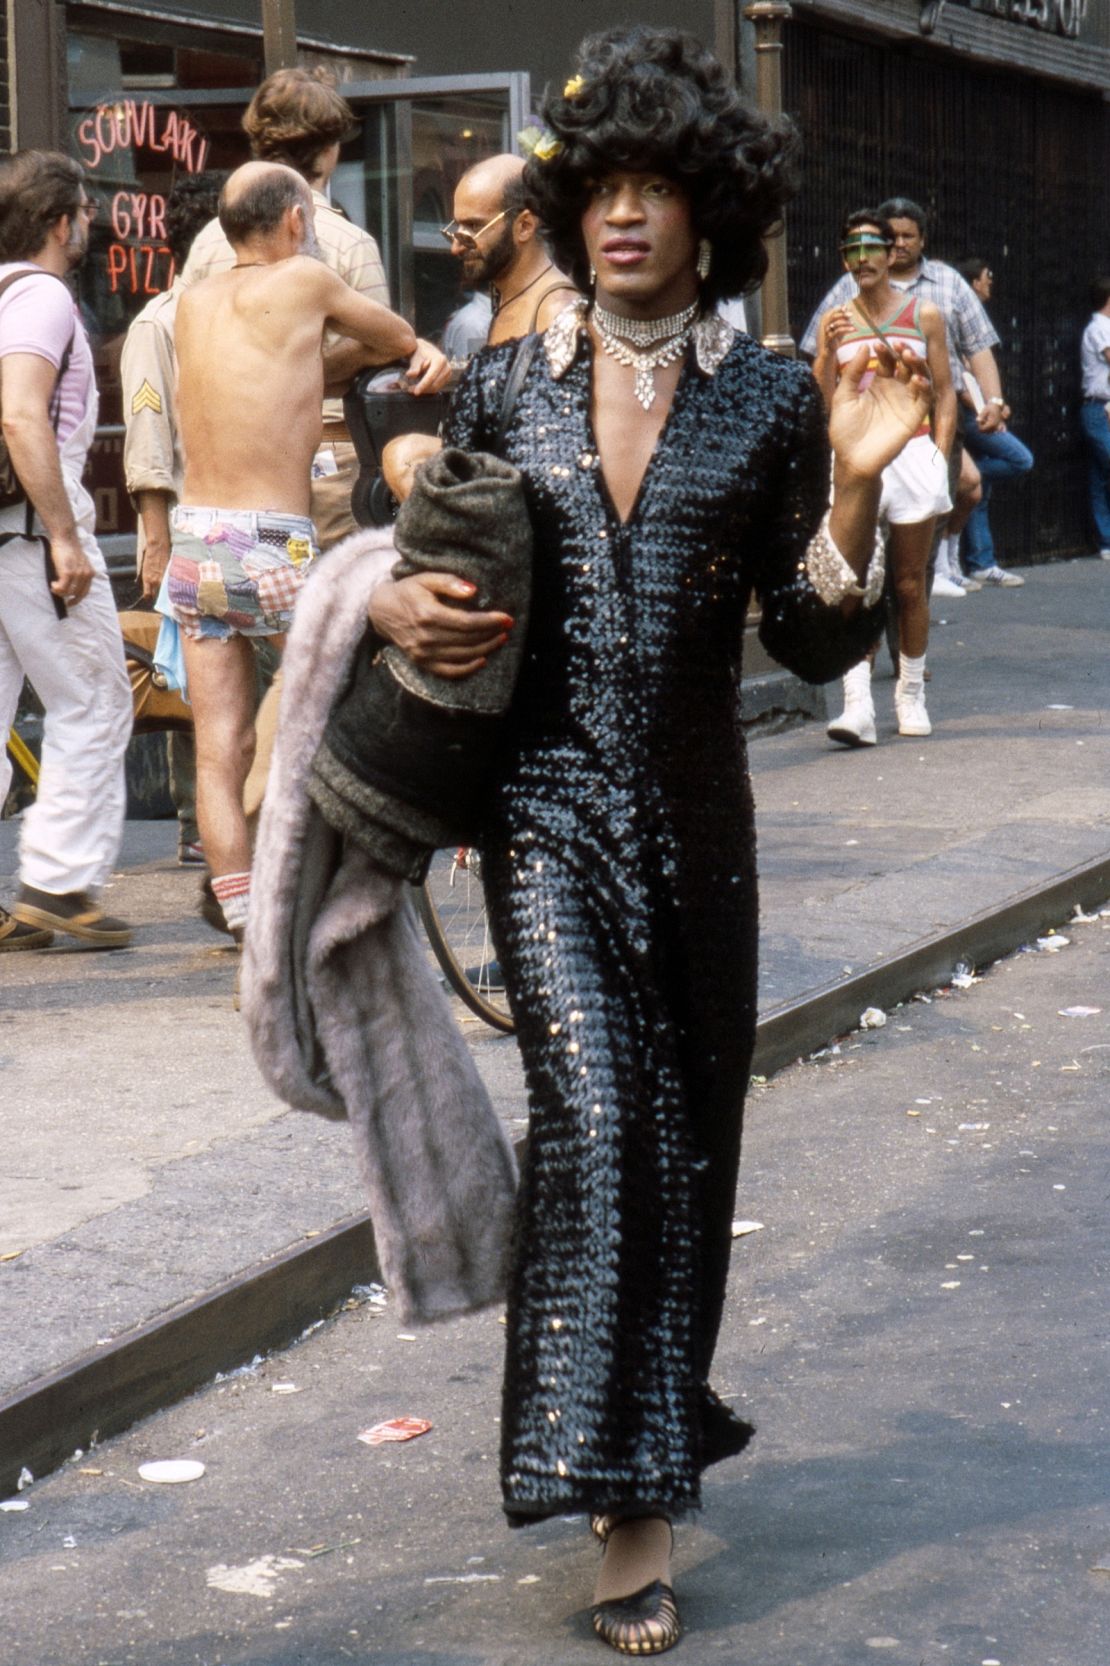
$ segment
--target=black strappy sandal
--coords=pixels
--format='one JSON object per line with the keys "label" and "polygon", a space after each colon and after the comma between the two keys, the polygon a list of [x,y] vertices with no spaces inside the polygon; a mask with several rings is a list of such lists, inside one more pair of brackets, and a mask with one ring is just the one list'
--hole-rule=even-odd
{"label": "black strappy sandal", "polygon": [[[681,1637],[681,1625],[673,1588],[661,1580],[654,1580],[627,1597],[608,1600],[592,1605],[590,1612],[592,1624],[597,1635],[617,1652],[637,1656],[660,1654],[675,1646]],[[603,1546],[622,1518],[614,1514],[590,1517],[591,1529]]]}

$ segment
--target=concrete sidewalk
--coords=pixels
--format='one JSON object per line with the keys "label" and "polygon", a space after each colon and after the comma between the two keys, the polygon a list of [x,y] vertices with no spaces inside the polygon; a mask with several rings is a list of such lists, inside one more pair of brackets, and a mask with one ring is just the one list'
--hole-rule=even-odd
{"label": "concrete sidewalk", "polygon": [[[110,907],[140,925],[134,948],[109,955],[69,949],[0,958],[0,1085],[5,1162],[0,1191],[0,1267],[1,1395],[364,1208],[349,1160],[346,1130],[284,1110],[258,1080],[230,1001],[234,962],[193,911],[198,876],[175,868],[171,823],[130,824]],[[929,702],[936,733],[926,742],[899,740],[893,734],[891,684],[876,678],[882,744],[865,753],[830,749],[818,724],[752,743],[763,883],[763,1011],[784,1004],[1110,851],[1110,665],[1106,654],[1110,567],[1087,561],[1028,570],[1024,590],[989,591],[934,611]],[[516,1133],[524,1129],[524,1103],[515,1044],[468,1020],[467,1033],[499,1110]],[[16,826],[0,824],[0,873],[13,873]]]}
{"label": "concrete sidewalk", "polygon": [[[888,1024],[752,1090],[736,1214],[764,1224],[737,1240],[714,1381],[758,1426],[751,1449],[707,1473],[704,1514],[678,1529],[674,1580],[688,1632],[673,1659],[686,1666],[1103,1666],[1110,1657],[1110,1484],[1106,1356],[1106,1176],[1110,1137],[1110,918],[1070,927],[1064,952],[1014,955],[965,992],[904,1008]],[[494,1311],[409,1334],[387,1307],[364,1303],[328,1323],[299,1345],[198,1393],[28,1488],[23,1513],[0,1515],[0,1657],[7,1666],[455,1666],[604,1666],[615,1659],[592,1637],[586,1615],[598,1554],[581,1517],[510,1534],[500,1514],[496,1459],[503,1332]],[[367,1448],[358,1433],[398,1415],[430,1420],[432,1431],[408,1444]],[[200,1460],[206,1473],[189,1486],[147,1485],[138,1465],[167,1457]]]}

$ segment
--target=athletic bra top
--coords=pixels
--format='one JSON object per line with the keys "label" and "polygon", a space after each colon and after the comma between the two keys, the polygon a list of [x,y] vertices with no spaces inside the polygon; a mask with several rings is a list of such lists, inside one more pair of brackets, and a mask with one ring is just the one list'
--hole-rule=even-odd
{"label": "athletic bra top", "polygon": [[[851,306],[852,328],[839,340],[836,351],[838,366],[842,367],[856,356],[863,344],[870,348],[869,362],[860,384],[863,389],[871,382],[878,368],[876,349],[881,341],[895,351],[907,348],[917,357],[926,360],[928,343],[920,320],[920,301],[909,297],[888,322],[877,325],[865,315],[855,299]],[[930,428],[927,421],[916,433],[927,434]]]}
{"label": "athletic bra top", "polygon": [[[920,320],[920,302],[910,297],[887,323],[877,325],[865,315],[856,300],[851,305],[852,328],[840,340],[837,347],[837,361],[842,365],[854,358],[862,345],[866,344],[874,348],[880,341],[895,349],[908,348],[918,357],[927,358],[927,342]],[[869,373],[873,373],[875,366],[873,362],[869,367]]]}

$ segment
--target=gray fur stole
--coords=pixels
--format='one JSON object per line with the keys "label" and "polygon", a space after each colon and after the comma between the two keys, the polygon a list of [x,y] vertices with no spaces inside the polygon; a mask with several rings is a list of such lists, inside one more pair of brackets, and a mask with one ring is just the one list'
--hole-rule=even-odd
{"label": "gray fur stole", "polygon": [[487,1305],[502,1296],[516,1180],[516,1161],[418,935],[406,885],[328,828],[308,793],[309,773],[332,706],[366,632],[368,599],[378,583],[389,578],[396,556],[389,529],[357,532],[321,560],[300,597],[284,657],[280,719],[252,870],[251,911],[243,962],[242,1007],[256,1061],[272,1090],[293,1107],[351,1121],[358,1169],[366,1186],[382,1271],[406,1321],[429,1320]]}

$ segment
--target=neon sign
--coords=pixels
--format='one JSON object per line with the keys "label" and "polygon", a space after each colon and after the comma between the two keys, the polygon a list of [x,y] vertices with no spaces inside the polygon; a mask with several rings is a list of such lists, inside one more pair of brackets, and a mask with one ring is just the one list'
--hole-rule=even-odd
{"label": "neon sign", "polygon": [[[84,166],[94,176],[115,153],[145,150],[168,159],[187,175],[202,172],[208,159],[209,143],[183,113],[147,102],[130,99],[97,106],[76,125],[76,143]],[[166,201],[164,195],[124,189],[114,193],[110,202],[110,220],[114,239],[107,248],[107,272],[110,293],[152,297],[170,287],[175,274],[173,256],[165,240]]]}
{"label": "neon sign", "polygon": [[208,141],[202,138],[187,117],[173,110],[154,106],[147,101],[122,100],[114,104],[99,106],[77,126],[76,135],[85,166],[95,173],[104,158],[117,150],[144,149],[171,155],[176,164],[190,174],[203,171],[208,153]]}

